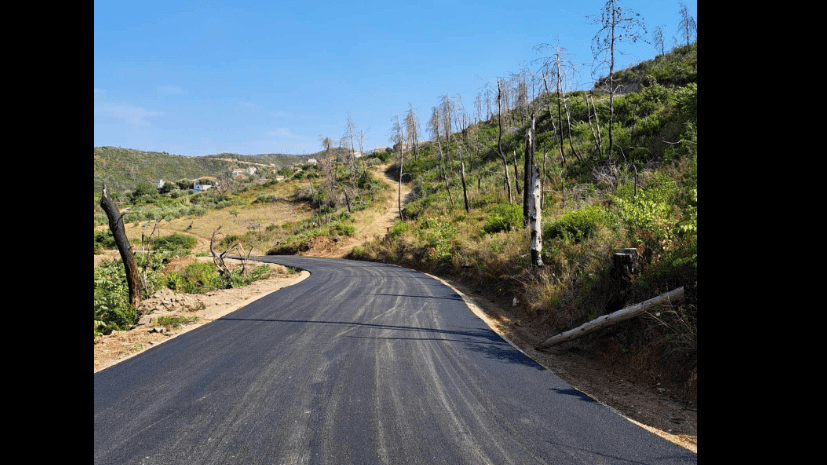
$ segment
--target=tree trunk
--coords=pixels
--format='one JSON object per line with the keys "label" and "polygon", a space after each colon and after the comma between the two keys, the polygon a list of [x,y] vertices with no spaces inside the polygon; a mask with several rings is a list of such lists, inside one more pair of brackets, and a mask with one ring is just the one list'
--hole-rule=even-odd
{"label": "tree trunk", "polygon": [[498,81],[498,94],[497,98],[498,110],[498,123],[499,127],[498,146],[498,152],[503,163],[504,171],[504,177],[505,185],[508,197],[508,202],[512,203],[512,195],[508,170],[507,159],[502,150],[502,110],[501,105],[502,95],[500,83]]}
{"label": "tree trunk", "polygon": [[575,156],[582,164],[582,159],[578,152],[574,149],[573,143],[571,129],[570,113],[565,99],[563,101],[565,111],[567,118],[568,137],[572,154],[573,152]]}
{"label": "tree trunk", "polygon": [[655,306],[673,301],[682,300],[684,295],[684,286],[643,302],[595,319],[576,328],[562,333],[556,336],[551,337],[536,347],[537,349],[546,348],[559,343],[569,341],[598,330],[632,318]]}
{"label": "tree trunk", "polygon": [[349,214],[350,213],[352,213],[351,202],[346,188],[343,188],[343,192],[345,196],[346,201]]}
{"label": "tree trunk", "polygon": [[463,191],[464,201],[464,205],[467,213],[470,213],[470,209],[468,197],[467,190],[465,175],[465,169],[463,153],[464,149],[460,147],[460,153],[459,151],[460,159],[460,172]]}
{"label": "tree trunk", "polygon": [[399,218],[404,221],[404,217],[402,212],[401,197],[401,188],[403,172],[404,160],[404,150],[400,150],[400,171],[399,175],[398,194],[398,208]]}
{"label": "tree trunk", "polygon": [[112,233],[120,254],[124,267],[127,280],[129,297],[129,304],[133,307],[137,307],[140,303],[140,278],[138,269],[132,249],[127,238],[122,220],[123,216],[109,195],[106,185],[104,185],[100,202],[100,205],[107,215],[109,223],[109,228]]}
{"label": "tree trunk", "polygon": [[515,184],[518,197],[519,196],[523,196],[521,188],[519,181],[519,175],[516,151],[513,151],[513,163],[515,170]]}
{"label": "tree trunk", "polygon": [[[584,98],[586,98],[586,105],[588,117],[588,121],[599,157],[603,159],[600,135],[599,121],[597,116],[597,112],[591,97],[591,90],[587,97],[584,93]],[[589,109],[589,103],[590,97],[591,99],[591,105],[594,112],[597,129],[597,134],[595,134],[595,130],[593,126],[592,127],[591,116],[592,113]]]}
{"label": "tree trunk", "polygon": [[531,127],[526,136],[526,156],[529,161],[527,165],[530,172],[530,180],[528,184],[524,186],[527,193],[526,197],[528,204],[528,221],[530,229],[531,239],[530,245],[531,261],[532,267],[544,267],[541,256],[542,246],[542,231],[541,227],[542,215],[542,210],[540,206],[542,191],[540,184],[540,174],[534,158],[535,146],[534,134],[535,128],[535,118],[532,114]]}

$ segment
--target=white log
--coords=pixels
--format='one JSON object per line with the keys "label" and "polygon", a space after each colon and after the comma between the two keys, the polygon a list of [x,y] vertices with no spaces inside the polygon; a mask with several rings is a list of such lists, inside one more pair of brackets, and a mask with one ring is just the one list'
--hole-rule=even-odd
{"label": "white log", "polygon": [[651,307],[673,301],[683,300],[684,294],[684,287],[680,287],[672,291],[601,317],[597,318],[578,327],[547,339],[546,341],[537,346],[537,349],[549,347],[556,344],[578,338],[584,335],[617,323],[633,318]]}

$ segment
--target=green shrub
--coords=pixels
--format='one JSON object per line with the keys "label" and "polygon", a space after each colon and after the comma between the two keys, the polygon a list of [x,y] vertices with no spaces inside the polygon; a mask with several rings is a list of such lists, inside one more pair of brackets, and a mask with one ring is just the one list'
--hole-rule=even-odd
{"label": "green shrub", "polygon": [[521,205],[513,204],[500,204],[494,207],[492,214],[486,220],[483,230],[487,233],[493,233],[501,231],[509,231],[522,227],[523,223],[523,214]]}
{"label": "green shrub", "polygon": [[128,290],[125,273],[122,264],[116,261],[103,260],[101,264],[94,269],[94,305],[95,335],[108,334],[112,331],[126,329],[137,321],[138,316],[137,311],[128,304]]}
{"label": "green shrub", "polygon": [[197,239],[191,236],[175,233],[154,239],[151,242],[153,246],[156,250],[176,251],[181,250],[191,250],[197,243]]}
{"label": "green shrub", "polygon": [[[178,287],[180,282],[180,289],[175,289],[188,293],[205,293],[217,289],[224,288],[222,280],[218,273],[214,263],[208,263],[194,262],[181,269],[180,274],[180,281],[175,276],[175,286]],[[168,274],[167,281],[167,286],[170,287],[170,279]]]}
{"label": "green shrub", "polygon": [[94,246],[95,254],[99,254],[102,253],[103,249],[116,247],[113,235],[108,229],[104,231],[94,231]]}
{"label": "green shrub", "polygon": [[409,230],[406,222],[400,221],[397,220],[392,228],[388,231],[388,237],[391,239],[395,239],[405,232]]}
{"label": "green shrub", "polygon": [[198,318],[195,316],[190,317],[180,316],[168,315],[164,315],[157,318],[155,322],[156,325],[174,329],[178,328],[183,324],[194,322]]}
{"label": "green shrub", "polygon": [[579,242],[583,239],[590,236],[596,230],[599,225],[606,223],[608,217],[606,212],[601,206],[594,206],[579,210],[572,211],[563,215],[551,223],[548,227],[544,229],[543,235],[544,239],[567,238],[575,242]]}
{"label": "green shrub", "polygon": [[451,240],[458,230],[451,224],[450,219],[440,218],[426,218],[421,224],[418,233],[419,238],[426,244],[426,255],[422,258],[426,261],[440,261],[447,262],[451,259],[453,248]]}

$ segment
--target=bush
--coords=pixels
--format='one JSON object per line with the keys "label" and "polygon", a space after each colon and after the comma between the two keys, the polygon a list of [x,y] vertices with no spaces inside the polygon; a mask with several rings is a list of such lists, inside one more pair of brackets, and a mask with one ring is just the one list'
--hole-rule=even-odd
{"label": "bush", "polygon": [[113,235],[109,230],[103,231],[94,231],[94,253],[98,254],[102,253],[103,249],[116,247]]}
{"label": "bush", "polygon": [[451,223],[450,219],[440,218],[426,218],[422,223],[418,232],[418,236],[425,244],[426,250],[426,254],[423,258],[424,261],[450,262],[453,251],[451,240],[458,230]]}
{"label": "bush", "polygon": [[217,274],[217,269],[214,263],[205,263],[195,262],[189,264],[178,272],[170,272],[167,276],[167,287],[178,292],[195,293],[203,293],[224,287],[221,277]]}
{"label": "bush", "polygon": [[575,242],[579,242],[583,239],[591,236],[598,226],[607,222],[607,213],[601,206],[593,206],[580,210],[572,211],[565,214],[560,217],[544,230],[543,235],[544,239],[567,238]]}
{"label": "bush", "polygon": [[174,252],[180,250],[191,250],[197,243],[197,239],[191,236],[176,233],[154,239],[151,242],[153,246],[156,250],[165,250]]}
{"label": "bush", "polygon": [[104,260],[100,265],[94,269],[94,329],[95,335],[108,334],[112,331],[125,329],[134,324],[138,318],[137,311],[128,304],[128,290],[125,273],[122,265],[116,261]]}
{"label": "bush", "polygon": [[487,233],[493,233],[501,231],[510,231],[522,227],[523,221],[523,214],[521,205],[513,204],[500,204],[495,207],[493,212],[486,220],[483,230]]}
{"label": "bush", "polygon": [[407,223],[397,220],[393,226],[388,233],[388,237],[391,239],[395,239],[408,230]]}

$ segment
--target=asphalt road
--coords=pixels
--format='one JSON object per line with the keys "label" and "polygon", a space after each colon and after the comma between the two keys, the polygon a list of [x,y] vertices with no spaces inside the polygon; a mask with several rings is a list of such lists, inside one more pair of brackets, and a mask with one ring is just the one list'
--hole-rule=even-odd
{"label": "asphalt road", "polygon": [[309,270],[312,276],[298,284],[277,291],[225,317],[184,334],[94,375],[94,459],[96,464],[474,464],[656,464],[697,463],[697,455],[652,434],[626,420],[576,390],[508,344],[476,317],[452,289],[421,273],[389,265],[336,259],[273,256],[260,259]]}

